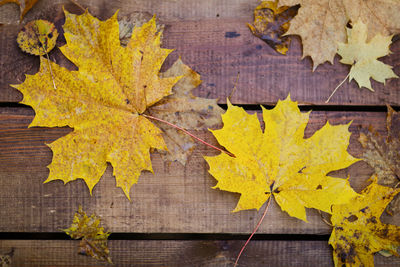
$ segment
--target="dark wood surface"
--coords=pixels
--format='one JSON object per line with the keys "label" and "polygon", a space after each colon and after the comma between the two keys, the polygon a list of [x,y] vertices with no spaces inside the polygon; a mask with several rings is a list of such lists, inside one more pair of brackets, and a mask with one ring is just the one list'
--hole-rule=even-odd
{"label": "dark wood surface", "polygon": [[[207,147],[199,144],[186,166],[163,162],[158,154],[152,155],[154,174],[144,172],[131,191],[132,202],[128,201],[120,189],[116,188],[110,165],[91,196],[84,182],[80,180],[65,185],[60,181],[43,184],[48,174],[47,165],[51,162],[52,154],[46,144],[70,132],[70,128],[27,128],[34,116],[32,108],[16,104],[22,99],[22,94],[8,85],[23,82],[25,74],[34,74],[38,69],[38,58],[22,53],[17,46],[15,39],[21,25],[32,19],[43,18],[62,24],[61,5],[73,12],[81,11],[68,1],[41,0],[26,17],[22,24],[18,24],[18,7],[12,4],[0,7],[0,38],[0,237],[10,238],[10,233],[56,233],[70,224],[74,213],[81,204],[88,213],[95,212],[111,232],[126,233],[151,233],[176,234],[245,234],[251,232],[262,214],[255,211],[231,212],[238,200],[238,195],[213,189],[216,182],[207,172],[208,167],[202,156],[217,154]],[[203,84],[195,91],[196,95],[218,99],[222,105],[232,91],[239,72],[239,80],[231,101],[236,104],[248,104],[250,109],[258,109],[258,104],[273,105],[288,94],[301,105],[318,106],[318,111],[312,112],[304,137],[309,137],[329,120],[330,124],[343,124],[352,121],[349,151],[354,156],[361,156],[361,147],[357,140],[360,127],[371,124],[380,132],[385,133],[386,114],[383,107],[388,103],[396,107],[400,106],[400,79],[391,79],[384,85],[373,82],[375,93],[359,88],[355,82],[345,83],[328,105],[324,103],[332,90],[347,74],[349,67],[338,63],[337,57],[334,65],[323,64],[313,74],[309,57],[302,60],[300,38],[294,38],[287,56],[278,55],[264,43],[251,35],[245,23],[252,21],[253,11],[259,0],[209,0],[203,1],[185,0],[78,1],[99,18],[106,19],[118,9],[120,18],[135,11],[155,12],[165,26],[164,47],[176,49],[164,65],[169,66],[179,56],[187,64],[202,75]],[[330,233],[330,227],[323,223],[318,212],[308,209],[308,223],[289,217],[273,203],[258,233],[283,235],[294,234],[307,235],[311,241],[289,240],[272,240],[252,241],[242,257],[240,266],[333,266],[331,249],[326,241],[321,241],[317,235]],[[244,241],[233,240],[219,241],[184,240],[112,240],[110,244],[111,254],[117,266],[231,266]],[[96,261],[76,254],[77,242],[68,240],[5,240],[0,240],[0,254],[14,248],[14,266],[103,266]],[[366,184],[372,170],[366,163],[360,162],[345,170],[338,171],[331,175],[344,178],[349,175],[352,186],[359,192]],[[394,66],[394,71],[400,76],[400,45],[398,41],[390,47],[394,54],[383,60]],[[376,256],[376,266],[399,266],[400,259]],[[61,64],[67,64],[58,50],[49,53],[51,58]],[[210,143],[216,144],[215,139],[208,132],[195,132]],[[384,216],[382,221],[399,225],[400,217]]]}
{"label": "dark wood surface", "polygon": [[[236,91],[232,98],[232,103],[249,104],[272,104],[291,93],[293,99],[307,105],[322,105],[336,86],[345,78],[349,70],[349,66],[340,64],[337,56],[334,65],[326,63],[318,67],[315,73],[311,71],[311,58],[302,59],[300,38],[294,37],[287,56],[278,55],[262,41],[252,35],[245,23],[253,21],[253,9],[257,6],[258,0],[223,0],[191,1],[175,0],[166,1],[150,0],[136,1],[79,1],[83,6],[88,7],[93,14],[103,19],[109,18],[118,8],[120,18],[135,11],[145,11],[151,14],[155,13],[166,26],[164,38],[164,47],[176,49],[168,61],[173,61],[180,55],[183,61],[202,75],[203,83],[198,90],[198,95],[211,98],[217,98],[224,103],[234,87],[238,72],[239,78]],[[0,102],[19,102],[22,98],[22,94],[9,86],[9,84],[22,83],[25,73],[35,73],[38,68],[38,59],[20,52],[15,40],[20,25],[11,24],[0,27],[0,47],[1,51],[0,62]],[[375,94],[366,89],[360,90],[355,82],[345,83],[331,100],[329,105],[383,105],[387,103],[396,106],[400,105],[400,79],[389,79],[385,85],[372,81]],[[25,21],[40,18],[46,18],[52,21],[58,21],[62,18],[61,5],[65,4],[66,8],[73,11],[82,12],[67,1],[41,0],[36,8],[27,14]],[[400,75],[400,52],[400,45],[398,41],[391,46],[392,56],[383,59],[394,67],[394,72]],[[13,13],[3,6],[0,10],[0,21],[10,21]],[[58,51],[54,51],[51,56],[59,60]]]}
{"label": "dark wood surface", "polygon": [[[109,242],[111,256],[115,266],[122,267],[160,266],[179,267],[185,266],[198,267],[228,267],[233,266],[236,255],[245,241],[229,241],[219,240],[213,241],[199,240],[193,241],[145,240],[113,240]],[[249,245],[240,260],[239,267],[269,266],[280,267],[315,266],[322,267],[333,267],[332,252],[327,241],[264,241],[254,240]],[[20,267],[31,266],[69,266],[73,267],[86,266],[106,266],[93,259],[77,254],[76,249],[79,241],[15,240],[5,240],[0,242],[0,253],[8,253],[14,248],[13,264]],[[393,267],[398,266],[399,262],[395,257],[386,258],[378,254],[374,257],[376,267]]]}

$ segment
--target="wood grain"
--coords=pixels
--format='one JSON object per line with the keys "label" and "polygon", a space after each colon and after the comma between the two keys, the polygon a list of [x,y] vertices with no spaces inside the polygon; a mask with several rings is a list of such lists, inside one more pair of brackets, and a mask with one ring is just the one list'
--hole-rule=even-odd
{"label": "wood grain", "polygon": [[[51,162],[52,151],[45,145],[71,132],[70,128],[27,128],[35,113],[30,107],[12,107],[22,99],[22,94],[8,85],[22,83],[26,74],[34,74],[38,70],[39,58],[22,53],[16,43],[16,35],[24,24],[34,19],[46,19],[54,22],[60,31],[63,23],[62,5],[73,14],[83,12],[68,0],[41,0],[26,16],[22,23],[18,24],[19,10],[16,4],[8,4],[0,7],[0,204],[0,232],[59,232],[70,225],[74,213],[81,204],[87,213],[95,213],[101,217],[104,225],[110,232],[127,233],[211,233],[242,234],[251,233],[262,213],[255,210],[231,213],[240,195],[212,189],[216,182],[207,172],[208,166],[201,156],[217,154],[201,144],[185,166],[163,162],[158,154],[152,155],[154,174],[144,172],[131,192],[132,202],[128,201],[120,189],[116,188],[110,165],[91,196],[82,179],[65,185],[60,181],[43,184],[48,175],[47,165]],[[180,55],[184,62],[201,74],[203,83],[194,93],[199,96],[218,99],[223,104],[233,90],[238,73],[239,77],[231,102],[243,104],[275,104],[277,100],[285,98],[288,94],[301,105],[327,105],[323,102],[347,74],[349,67],[338,63],[338,56],[333,66],[327,63],[312,71],[310,58],[301,59],[301,40],[294,36],[288,55],[281,56],[251,34],[245,23],[253,21],[253,10],[260,0],[116,0],[112,1],[94,0],[79,0],[79,3],[100,19],[108,19],[118,8],[120,17],[139,11],[155,14],[165,26],[163,46],[175,49],[164,66],[165,71]],[[116,266],[231,266],[244,241],[200,240],[111,240],[110,244],[111,254]],[[331,249],[326,241],[305,241],[253,240],[244,253],[239,266],[333,266]],[[0,240],[0,254],[7,253],[14,247],[13,266],[105,266],[89,258],[76,254],[78,241],[60,240]],[[400,107],[400,79],[390,79],[385,85],[372,82],[375,93],[359,89],[355,82],[345,83],[328,105],[349,106],[375,107],[387,104]],[[351,112],[319,111],[312,114],[304,137],[309,137],[329,120],[331,124],[342,124],[353,121],[350,130],[353,134],[350,141],[349,152],[355,156],[361,156],[361,147],[357,141],[360,126],[371,124],[380,132],[385,133],[385,112]],[[315,210],[307,210],[308,223],[289,217],[273,201],[270,209],[258,232],[265,234],[330,234],[330,227],[323,223]],[[339,170],[331,175],[346,178],[349,174],[352,186],[358,191],[365,187],[372,170],[366,163],[360,162],[344,170]],[[391,46],[393,54],[382,59],[394,67],[394,72],[400,75],[400,41]],[[400,266],[400,259],[392,257],[387,259],[377,254],[374,266]],[[73,64],[64,58],[58,48],[49,53],[52,60],[65,67],[74,68]],[[400,218],[383,215],[381,219],[386,223],[399,224]],[[210,143],[216,144],[215,140],[208,132],[195,132]],[[64,45],[61,37],[57,46]]]}
{"label": "wood grain", "polygon": [[[176,49],[165,65],[169,66],[180,55],[184,62],[202,75],[203,83],[196,92],[200,96],[220,99],[220,103],[224,103],[234,87],[239,72],[239,78],[236,91],[232,98],[232,103],[251,104],[271,104],[291,93],[293,99],[303,104],[311,104],[323,105],[333,89],[342,81],[350,68],[339,63],[337,57],[333,66],[326,62],[312,73],[310,57],[301,61],[301,43],[299,38],[294,37],[287,57],[277,54],[262,41],[251,35],[246,23],[252,21],[252,10],[257,6],[258,0],[208,0],[204,1],[172,0],[168,1],[148,0],[137,0],[135,1],[79,1],[83,6],[88,7],[92,13],[102,19],[109,18],[118,8],[120,17],[136,11],[155,13],[166,26],[163,46]],[[19,102],[22,98],[22,94],[8,85],[23,82],[25,73],[34,74],[38,68],[38,59],[20,51],[15,41],[20,25],[11,24],[0,27],[0,102]],[[345,83],[331,100],[330,105],[382,105],[386,103],[396,106],[400,106],[400,79],[389,79],[385,85],[373,82],[374,93],[364,89],[360,90],[355,82]],[[25,21],[40,18],[56,21],[59,28],[62,24],[61,5],[65,5],[66,9],[75,12],[82,12],[68,1],[41,0],[27,15]],[[391,48],[394,53],[383,60],[393,66],[395,73],[400,74],[400,45],[397,41]],[[12,22],[12,10],[3,6],[0,10],[0,21]],[[56,50],[49,56],[58,62],[63,62],[60,52]]]}
{"label": "wood grain", "polygon": [[[131,266],[139,267],[144,266],[162,266],[221,267],[232,266],[244,241],[229,241],[217,240],[213,241],[199,240],[194,241],[154,240],[113,240],[109,241],[110,255],[115,265],[120,267]],[[272,266],[276,267],[305,266],[333,267],[332,252],[327,241],[254,241],[249,244],[241,258],[238,267]],[[78,241],[58,240],[1,240],[0,245],[0,254],[10,252],[14,247],[14,254],[12,258],[13,266],[23,267],[34,266],[92,266],[109,266],[86,256],[78,255],[77,251]],[[395,257],[386,258],[376,253],[374,258],[376,267],[392,267],[399,266],[400,259]]]}
{"label": "wood grain", "polygon": [[[94,212],[102,217],[106,226],[113,232],[156,233],[246,233],[251,232],[261,214],[253,210],[234,213],[229,212],[236,206],[238,195],[232,193],[210,189],[216,182],[207,172],[208,166],[201,156],[217,154],[201,144],[184,168],[178,163],[164,163],[156,153],[152,157],[154,175],[147,172],[142,174],[137,185],[132,188],[131,193],[132,202],[128,201],[121,190],[115,187],[115,181],[112,175],[112,166],[108,167],[99,184],[94,189],[92,197],[82,179],[65,185],[60,181],[43,184],[48,174],[47,166],[51,161],[52,153],[46,144],[68,133],[71,129],[41,128],[27,128],[35,113],[29,108],[1,108],[0,113],[0,206],[0,218],[9,218],[0,222],[0,232],[56,232],[68,226],[74,213],[80,204],[90,212]],[[312,112],[305,136],[309,137],[314,132],[325,124],[326,120],[333,124],[353,122],[350,129],[353,133],[349,150],[355,156],[360,155],[360,146],[356,140],[359,126],[371,124],[380,131],[385,131],[385,113],[329,112]],[[317,212],[313,210],[308,210],[309,224],[293,218],[280,210],[274,202],[259,231],[260,233],[311,234],[327,234],[331,229],[321,221]],[[345,170],[338,173],[339,177],[351,176],[351,183],[358,192],[368,183],[366,181],[372,171],[365,163],[360,162]],[[217,143],[210,134],[200,132],[196,133],[213,144]],[[396,218],[389,218],[389,222],[396,222]]]}

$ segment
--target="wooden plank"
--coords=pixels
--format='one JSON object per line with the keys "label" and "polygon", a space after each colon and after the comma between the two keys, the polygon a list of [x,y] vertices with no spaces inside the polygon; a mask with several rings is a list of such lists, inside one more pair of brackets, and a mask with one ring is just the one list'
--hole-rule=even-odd
{"label": "wooden plank", "polygon": [[[150,232],[173,233],[248,233],[254,228],[261,214],[253,210],[231,213],[237,202],[239,196],[232,193],[210,189],[216,182],[207,172],[208,166],[201,156],[217,154],[201,144],[185,167],[177,163],[164,163],[156,153],[152,157],[154,175],[147,172],[142,174],[137,185],[132,188],[131,194],[132,202],[128,201],[120,189],[116,188],[110,165],[100,182],[94,189],[92,198],[83,181],[79,180],[65,185],[60,181],[43,184],[48,174],[47,166],[51,161],[52,153],[46,144],[68,133],[69,129],[27,128],[34,115],[33,109],[25,108],[1,108],[0,113],[0,207],[0,218],[9,218],[0,222],[0,232],[56,232],[67,227],[79,205],[83,205],[87,212],[94,212],[102,217],[106,226],[113,232],[131,232],[146,233]],[[360,146],[356,140],[359,126],[370,123],[380,131],[385,131],[385,113],[337,112],[312,112],[309,125],[306,130],[306,137],[310,136],[313,132],[324,125],[327,119],[333,124],[353,122],[350,129],[353,133],[349,150],[355,156],[360,155]],[[273,202],[259,232],[266,233],[328,234],[331,228],[321,222],[319,215],[315,210],[308,210],[309,224],[293,218],[278,209],[277,205]],[[351,183],[358,191],[366,185],[366,181],[372,171],[365,163],[359,162],[337,175],[341,177],[351,176]],[[199,136],[215,144],[215,140],[208,133],[198,132]],[[388,222],[396,223],[396,218],[388,218]]]}
{"label": "wooden plank", "polygon": [[[103,19],[107,18],[120,8],[120,17],[138,10],[157,14],[161,21],[166,25],[164,43],[165,47],[176,49],[168,61],[167,66],[180,55],[184,62],[202,75],[203,83],[196,93],[202,97],[219,98],[222,104],[232,91],[238,73],[240,73],[236,91],[232,99],[232,103],[253,104],[271,104],[287,96],[290,91],[293,98],[303,104],[312,104],[325,105],[324,101],[347,74],[349,67],[339,63],[336,57],[334,67],[327,63],[317,68],[315,72],[311,71],[311,58],[301,59],[301,46],[300,39],[295,37],[287,56],[280,56],[260,40],[251,35],[245,23],[252,21],[252,11],[258,4],[258,0],[209,0],[205,1],[185,0],[160,1],[156,0],[116,1],[83,1],[78,1],[93,13]],[[0,102],[19,102],[23,95],[8,85],[23,82],[24,73],[35,73],[38,68],[38,59],[22,53],[17,46],[15,40],[20,25],[0,26]],[[367,89],[359,90],[355,82],[345,83],[332,99],[330,104],[351,105],[383,105],[387,103],[400,106],[400,79],[391,79],[384,85],[373,82],[376,93],[369,92]],[[61,4],[65,4],[67,9],[78,12],[80,11],[66,0],[42,0],[26,17],[25,21],[40,18],[44,18],[61,23]],[[400,42],[395,42],[391,48],[394,53],[383,61],[392,65],[396,73],[400,75]],[[0,21],[9,21],[16,17],[9,6],[2,6],[0,10]],[[58,51],[51,53],[51,57],[58,62],[62,61]],[[226,34],[235,31],[234,35]]]}
{"label": "wooden plank", "polygon": [[[113,240],[109,242],[110,254],[115,266],[179,266],[224,267],[232,266],[244,241],[202,241],[130,240]],[[296,266],[314,266],[333,267],[332,251],[327,241],[268,241],[252,240],[242,255],[238,267],[269,266],[283,267]],[[12,258],[13,266],[25,267],[32,266],[108,266],[88,257],[77,254],[78,241],[38,240],[1,240],[0,245],[0,253],[9,253],[14,247],[14,254]],[[386,258],[376,253],[374,258],[375,266],[395,267],[400,265],[400,259],[395,257]]]}

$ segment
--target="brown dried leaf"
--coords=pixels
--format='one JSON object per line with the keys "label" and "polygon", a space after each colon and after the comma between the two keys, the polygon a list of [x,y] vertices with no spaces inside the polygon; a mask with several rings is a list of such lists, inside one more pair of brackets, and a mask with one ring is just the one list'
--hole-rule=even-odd
{"label": "brown dried leaf", "polygon": [[277,7],[278,0],[274,0],[272,1],[263,1],[254,11],[254,25],[248,24],[248,26],[254,35],[266,42],[267,44],[279,53],[286,54],[290,43],[290,38],[287,36],[282,36],[288,29],[290,24],[290,20],[296,15],[299,7],[298,5],[290,7],[286,6]]}
{"label": "brown dried leaf", "polygon": [[[178,59],[169,70],[161,74],[163,78],[183,76],[172,89],[173,93],[169,96],[164,98],[153,106],[148,109],[149,114],[189,130],[198,131],[221,125],[221,115],[223,111],[217,104],[217,100],[213,99],[207,99],[194,96],[191,91],[201,84],[200,75],[194,71]],[[169,152],[160,151],[168,161],[177,161],[184,165],[187,161],[188,157],[195,148],[195,141],[190,137],[182,132],[163,123],[154,122],[163,132],[163,136]]]}
{"label": "brown dried leaf", "polygon": [[78,212],[74,216],[73,222],[70,228],[63,230],[65,232],[74,239],[82,239],[79,246],[79,254],[90,256],[98,260],[104,261],[112,263],[111,259],[109,256],[109,250],[107,246],[107,240],[110,233],[108,232],[104,232],[104,228],[100,226],[100,219],[94,213],[89,218],[83,210],[80,205]]}
{"label": "brown dried leaf", "polygon": [[[374,170],[378,178],[379,183],[393,187],[400,186],[400,118],[399,113],[394,111],[390,106],[388,106],[387,121],[387,137],[385,138],[380,135],[372,126],[369,126],[368,130],[360,133],[359,141],[365,150],[362,157]],[[389,214],[393,214],[400,211],[400,202],[398,197],[389,205],[388,210]]]}
{"label": "brown dried leaf", "polygon": [[346,40],[346,25],[349,21],[353,23],[361,19],[368,27],[368,41],[374,36],[378,34],[385,36],[400,33],[400,1],[386,0],[322,0],[318,1],[310,0],[280,0],[279,5],[291,6],[299,4],[301,5],[297,16],[291,22],[287,35],[292,34],[301,35],[303,46],[303,57],[308,56],[312,58],[314,64],[313,69],[315,69],[318,65],[328,61],[332,63],[337,50],[338,42],[344,43]]}

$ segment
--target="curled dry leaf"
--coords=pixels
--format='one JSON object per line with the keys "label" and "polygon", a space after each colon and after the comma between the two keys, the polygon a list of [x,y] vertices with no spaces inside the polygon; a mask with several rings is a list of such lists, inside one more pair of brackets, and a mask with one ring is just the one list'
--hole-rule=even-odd
{"label": "curled dry leaf", "polygon": [[20,48],[25,52],[34,55],[44,55],[49,52],[55,47],[58,35],[58,32],[54,24],[48,21],[44,20],[35,20],[26,24],[18,34],[17,38],[17,42]]}
{"label": "curled dry leaf", "polygon": [[5,4],[8,3],[16,3],[20,8],[20,22],[28,11],[35,5],[38,0],[3,0],[1,1],[0,2],[0,6]]}
{"label": "curled dry leaf", "polygon": [[278,0],[273,0],[271,1],[263,1],[254,11],[254,25],[248,24],[248,26],[254,35],[258,37],[267,43],[271,47],[279,53],[286,54],[290,43],[290,38],[287,36],[282,36],[288,29],[290,24],[290,20],[296,15],[299,5],[291,7],[285,6],[278,7]]}
{"label": "curled dry leaf", "polygon": [[287,35],[292,34],[301,36],[303,47],[303,57],[308,56],[312,57],[314,70],[318,65],[328,61],[332,63],[338,47],[337,43],[346,41],[346,26],[349,21],[354,23],[360,19],[368,26],[368,36],[367,41],[378,34],[385,36],[400,33],[400,1],[386,0],[322,0],[318,1],[312,0],[280,0],[278,5],[291,6],[299,4],[301,5],[297,15],[291,22]]}
{"label": "curled dry leaf", "polygon": [[400,256],[397,251],[400,245],[400,227],[395,225],[383,224],[380,220],[381,215],[394,196],[400,192],[400,189],[395,189],[376,184],[376,178],[374,178],[371,184],[363,190],[360,194],[347,204],[335,205],[332,208],[332,215],[331,219],[333,226],[332,233],[328,243],[334,248],[333,255],[335,266],[339,267],[344,266],[352,266],[356,267],[360,266],[369,267],[374,267],[373,253],[383,250],[389,251],[392,255]]}
{"label": "curled dry leaf", "polygon": [[274,109],[270,110],[263,109],[263,118],[266,130],[262,131],[256,114],[250,115],[241,108],[231,105],[228,101],[228,111],[222,115],[223,128],[212,132],[220,144],[236,156],[235,158],[222,154],[215,157],[205,157],[210,167],[209,173],[219,181],[214,188],[242,194],[234,211],[249,209],[258,209],[273,195],[279,206],[291,216],[306,221],[306,208],[315,208],[330,213],[332,204],[345,203],[357,195],[350,186],[348,180],[328,176],[329,172],[345,168],[358,161],[347,152],[350,135],[348,130],[349,124],[333,126],[328,123],[311,137],[307,139],[303,138],[309,117],[309,113],[301,113],[296,102],[292,102],[289,96],[286,100],[278,102]]}
{"label": "curled dry leaf", "polygon": [[[385,138],[380,135],[372,126],[360,133],[359,141],[365,149],[361,158],[364,160],[373,168],[379,183],[393,187],[400,187],[400,117],[399,113],[394,111],[390,106],[388,106],[387,121],[387,137]],[[387,210],[389,214],[395,214],[400,212],[400,198],[396,197],[394,201],[390,203]]]}
{"label": "curled dry leaf", "polygon": [[103,227],[100,226],[101,221],[94,213],[89,218],[83,210],[80,205],[78,212],[75,213],[73,220],[73,222],[69,228],[64,230],[71,238],[76,239],[81,239],[79,247],[79,254],[90,256],[98,260],[104,261],[112,263],[111,259],[109,256],[109,250],[107,246],[107,241],[110,234],[109,232],[105,232]]}
{"label": "curled dry leaf", "polygon": [[[185,128],[187,130],[206,130],[210,128],[216,127],[221,125],[221,115],[223,111],[217,104],[216,99],[207,99],[193,96],[191,91],[201,84],[200,75],[194,71],[178,59],[171,68],[162,74],[164,78],[180,76],[182,77],[173,88],[173,94],[164,98],[147,110],[149,114]],[[154,122],[163,132],[163,136],[169,151],[161,152],[167,160],[180,162],[184,165],[196,144],[192,138],[182,132],[162,123]]]}
{"label": "curled dry leaf", "polygon": [[354,78],[360,87],[365,87],[372,91],[370,80],[372,78],[381,83],[385,83],[385,79],[394,78],[398,78],[398,76],[393,72],[392,67],[376,59],[388,55],[390,52],[389,47],[391,43],[392,36],[383,36],[379,34],[375,36],[367,43],[367,25],[360,20],[358,20],[351,29],[347,27],[347,43],[338,43],[338,54],[343,58],[339,61],[344,64],[352,65],[349,75],[349,82]]}

